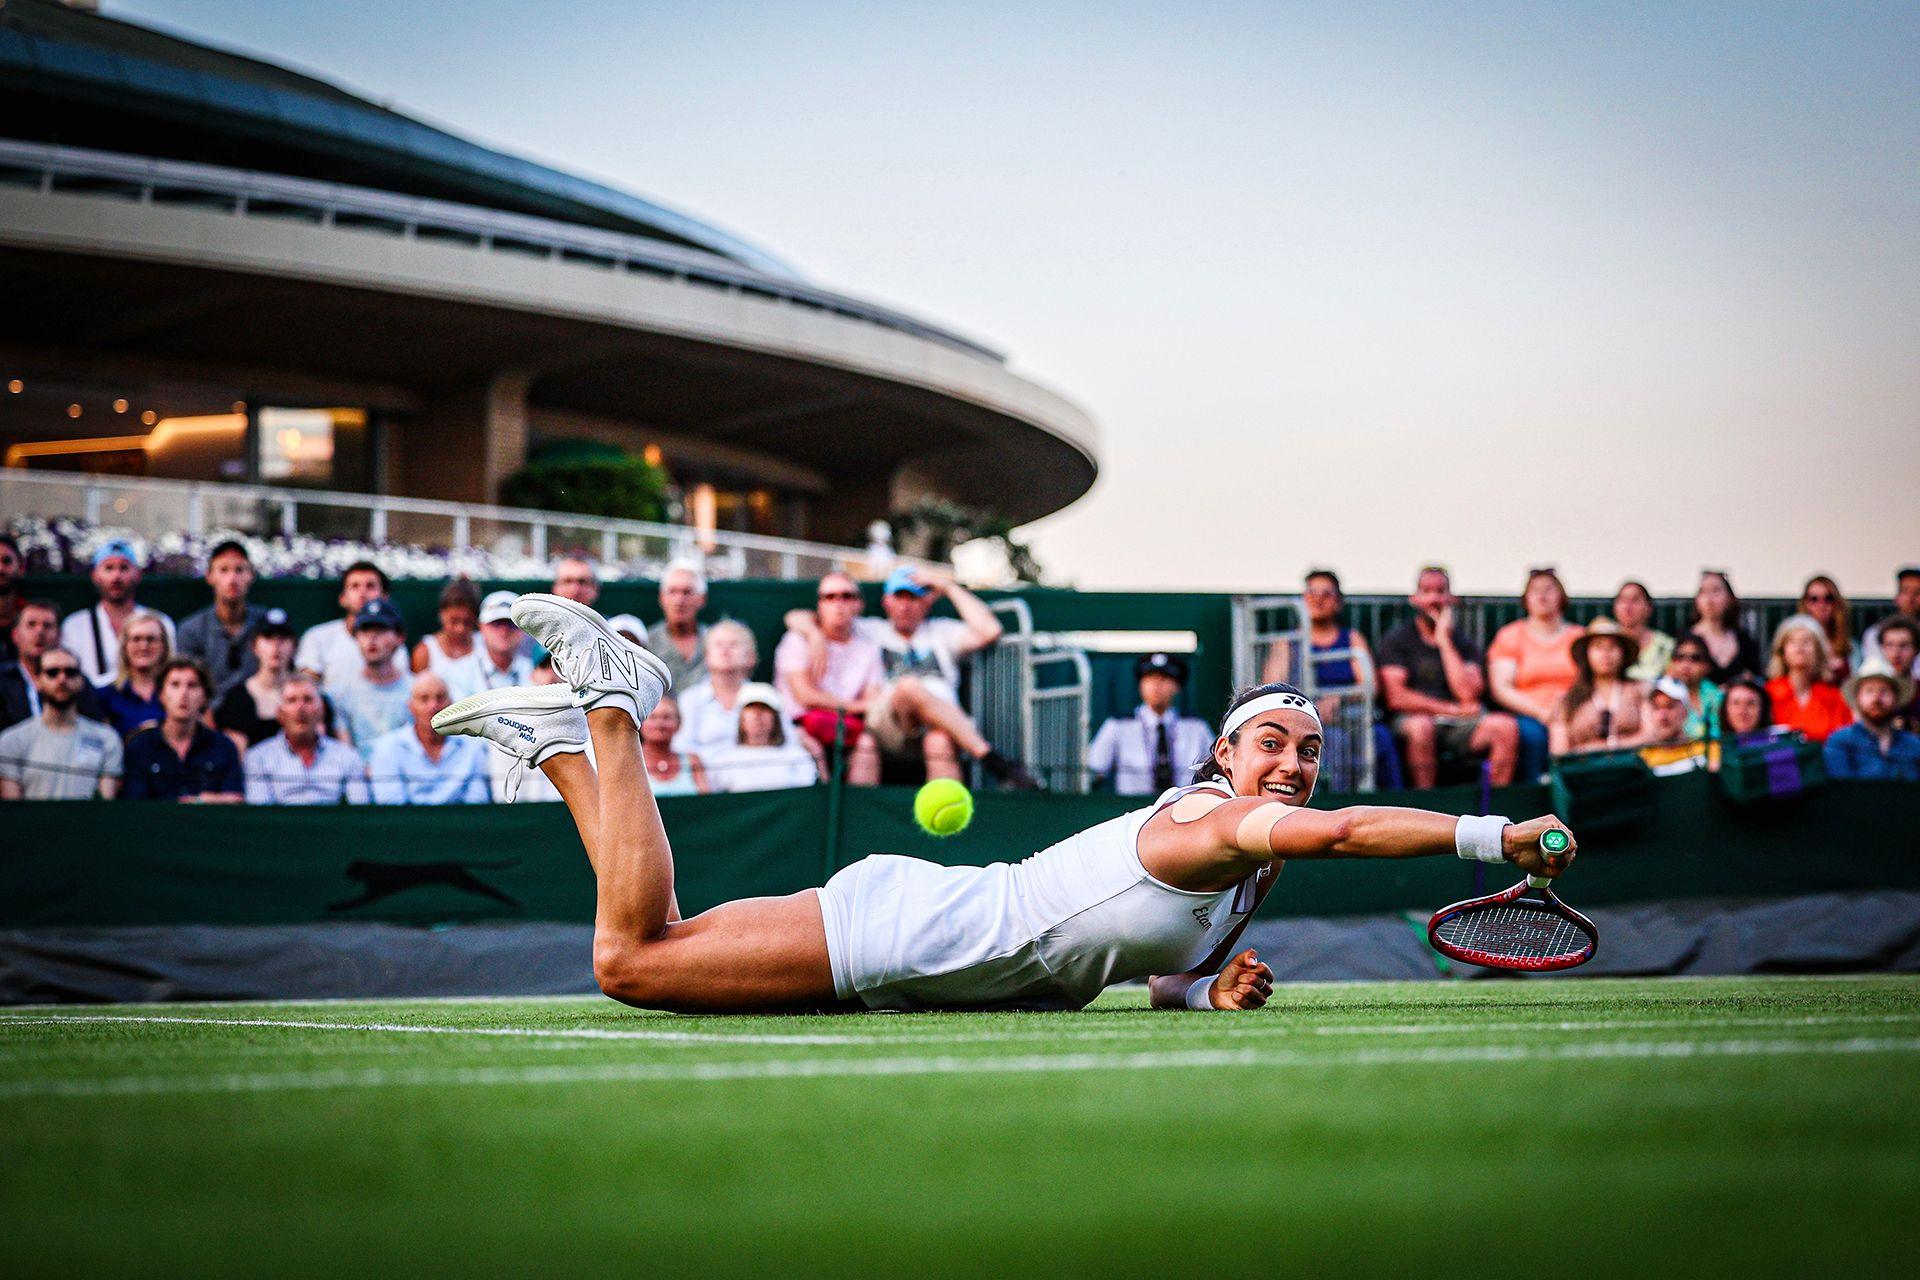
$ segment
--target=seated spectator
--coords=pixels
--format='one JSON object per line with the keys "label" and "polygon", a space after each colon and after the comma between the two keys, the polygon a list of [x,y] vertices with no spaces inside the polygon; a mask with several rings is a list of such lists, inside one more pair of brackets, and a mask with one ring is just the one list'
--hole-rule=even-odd
{"label": "seated spectator", "polygon": [[213,604],[188,616],[179,626],[177,653],[203,662],[215,684],[214,703],[254,673],[253,636],[266,610],[248,600],[256,575],[246,548],[239,541],[227,540],[215,546],[207,560],[205,579],[214,596]]}
{"label": "seated spectator", "polygon": [[165,614],[138,604],[135,597],[142,575],[138,554],[131,543],[117,538],[102,545],[94,554],[91,578],[99,599],[93,606],[68,616],[62,623],[59,642],[70,651],[79,654],[87,679],[97,687],[115,678],[120,637],[128,621],[137,615],[157,618],[165,631],[169,652],[175,643],[175,625]]}
{"label": "seated spectator", "polygon": [[1784,620],[1776,630],[1773,643],[1767,691],[1772,703],[1774,724],[1802,733],[1814,742],[1824,742],[1833,731],[1852,722],[1853,717],[1838,687],[1824,678],[1831,661],[1823,628],[1813,619],[1799,613]]}
{"label": "seated spectator", "polygon": [[1665,674],[1675,645],[1674,638],[1651,626],[1654,601],[1645,585],[1636,580],[1628,580],[1619,587],[1613,600],[1611,618],[1623,636],[1638,646],[1639,657],[1626,671],[1627,678],[1643,683],[1650,682]]}
{"label": "seated spectator", "polygon": [[[881,600],[886,619],[856,618],[855,632],[880,648],[886,682],[867,708],[867,727],[880,749],[888,755],[923,759],[928,777],[962,778],[956,748],[979,762],[991,777],[1018,790],[1037,789],[1039,784],[1024,767],[994,749],[959,705],[960,660],[998,640],[1003,628],[993,613],[978,597],[950,579],[925,576],[913,569],[897,568],[886,579]],[[811,611],[797,610],[786,615],[787,626],[814,643],[819,634],[818,619]],[[959,619],[929,617],[939,599],[950,601]]]}
{"label": "seated spectator", "polygon": [[1762,669],[1762,655],[1757,641],[1740,626],[1740,603],[1732,588],[1728,574],[1717,570],[1703,570],[1690,615],[1690,632],[1705,644],[1711,663],[1706,677],[1723,686],[1736,675],[1759,677]]}
{"label": "seated spectator", "polygon": [[482,607],[479,593],[470,580],[459,578],[448,583],[440,594],[438,602],[439,631],[422,637],[410,654],[410,669],[415,673],[430,671],[439,676],[455,699],[480,691],[481,686],[466,687],[473,679],[471,670],[476,664],[476,637]]}
{"label": "seated spectator", "polygon": [[[1877,657],[1897,672],[1911,673],[1917,669],[1916,654],[1920,652],[1920,624],[1903,616],[1895,615],[1883,620],[1879,628]],[[1920,693],[1895,712],[1895,727],[1908,731],[1920,731]]]}
{"label": "seated spectator", "polygon": [[704,758],[704,769],[715,792],[732,793],[772,790],[812,785],[822,777],[817,760],[798,743],[790,741],[785,731],[785,710],[777,690],[765,683],[750,683],[740,690],[737,741],[720,748]]}
{"label": "seated spectator", "polygon": [[[1896,576],[1896,590],[1893,602],[1895,612],[1867,629],[1862,638],[1861,648],[1863,657],[1884,656],[1881,651],[1881,637],[1886,627],[1897,617],[1920,628],[1920,566],[1902,568]],[[1920,665],[1916,665],[1909,670],[1909,675],[1920,676]]]}
{"label": "seated spectator", "polygon": [[823,576],[818,585],[813,631],[788,630],[774,653],[775,683],[789,707],[798,711],[797,724],[821,748],[832,748],[838,735],[843,748],[850,750],[846,778],[850,785],[869,786],[880,782],[881,762],[878,744],[866,724],[867,713],[885,685],[885,670],[879,647],[854,628],[864,604],[856,584],[849,575],[836,571]]}
{"label": "seated spectator", "polygon": [[683,723],[672,744],[674,751],[703,757],[737,743],[740,706],[739,698],[758,662],[757,645],[751,632],[743,624],[725,619],[709,628],[705,639],[707,678],[677,696]]}
{"label": "seated spectator", "polygon": [[167,632],[155,617],[135,616],[121,631],[115,665],[115,681],[100,687],[98,691],[108,724],[125,739],[137,730],[164,717],[158,694],[161,671],[173,655],[169,652]]}
{"label": "seated spectator", "polygon": [[458,699],[478,692],[530,684],[534,667],[530,640],[511,619],[511,608],[517,597],[514,592],[502,590],[489,593],[481,604],[478,616],[480,641],[468,658],[455,665],[448,679],[449,691]]}
{"label": "seated spectator", "polygon": [[1723,687],[1718,718],[1708,750],[1708,768],[1715,771],[1721,767],[1721,745],[1740,747],[1762,743],[1790,732],[1772,725],[1772,704],[1764,686],[1753,677],[1735,676]]}
{"label": "seated spectator", "polygon": [[1115,794],[1126,796],[1158,795],[1172,787],[1190,782],[1194,766],[1209,754],[1214,738],[1211,724],[1197,717],[1182,716],[1174,704],[1190,675],[1187,660],[1168,653],[1152,653],[1140,657],[1133,668],[1141,701],[1130,716],[1110,718],[1101,725],[1088,748],[1087,769],[1095,779],[1108,783]]}
{"label": "seated spectator", "polygon": [[1641,687],[1624,675],[1638,657],[1636,646],[1614,623],[1605,618],[1596,620],[1573,644],[1570,652],[1578,674],[1575,683],[1558,704],[1549,723],[1551,753],[1556,756],[1599,750],[1615,750],[1638,745],[1642,738],[1641,704],[1643,699]]}
{"label": "seated spectator", "polygon": [[1647,691],[1643,716],[1645,745],[1640,752],[1641,758],[1656,776],[1669,776],[1702,768],[1706,762],[1706,744],[1702,736],[1688,731],[1692,698],[1686,686],[1673,676],[1662,676]]}
{"label": "seated spectator", "polygon": [[1485,760],[1492,785],[1508,785],[1513,781],[1520,733],[1513,716],[1485,710],[1480,700],[1486,686],[1476,647],[1455,632],[1455,600],[1446,570],[1432,566],[1420,569],[1410,601],[1414,610],[1412,619],[1393,628],[1381,639],[1378,655],[1383,704],[1399,740],[1410,785],[1422,789],[1435,786],[1442,754]]}
{"label": "seated spectator", "polygon": [[1798,607],[1800,613],[1812,618],[1820,627],[1827,642],[1830,656],[1824,679],[1837,685],[1845,682],[1852,668],[1853,648],[1850,606],[1833,579],[1825,575],[1818,575],[1809,579],[1803,588]]}
{"label": "seated spectator", "polygon": [[487,743],[483,739],[465,736],[443,737],[432,729],[432,718],[452,703],[445,681],[430,670],[412,676],[408,701],[411,723],[388,732],[374,743],[369,762],[370,790],[375,804],[449,805],[490,802]]}
{"label": "seated spectator", "polygon": [[1880,657],[1865,660],[1845,688],[1857,722],[1834,731],[1827,739],[1823,752],[1827,772],[1832,778],[1875,779],[1920,782],[1920,735],[1898,729],[1893,722],[1896,710],[1912,701],[1914,690],[1912,678]]}
{"label": "seated spectator", "polygon": [[1702,738],[1709,737],[1718,717],[1720,688],[1705,675],[1711,664],[1706,645],[1698,636],[1688,633],[1675,640],[1665,674],[1683,685],[1689,692],[1688,736]]}
{"label": "seated spectator", "polygon": [[[1350,743],[1342,741],[1349,728],[1343,717],[1358,704],[1372,705],[1377,694],[1374,658],[1365,636],[1347,626],[1344,619],[1344,593],[1336,573],[1319,568],[1306,573],[1302,596],[1306,621],[1313,694],[1326,731],[1322,763],[1322,788],[1354,789],[1361,780],[1351,776],[1356,758]],[[1393,733],[1385,723],[1374,724],[1375,784],[1395,789],[1402,785]],[[1263,668],[1263,683],[1291,682],[1294,655],[1291,645],[1281,643],[1270,646]]]}
{"label": "seated spectator", "polygon": [[590,607],[594,606],[600,594],[600,585],[593,560],[576,553],[564,555],[557,561],[551,593]]}
{"label": "seated spectator", "polygon": [[10,535],[0,533],[0,666],[17,662],[18,654],[11,640],[12,629],[27,601],[24,593],[25,559],[16,540]]}
{"label": "seated spectator", "polygon": [[123,749],[120,737],[108,726],[77,715],[77,701],[87,683],[79,657],[63,646],[55,646],[39,656],[35,677],[38,712],[0,733],[0,800],[73,800],[114,797],[118,792],[123,771]]}
{"label": "seated spectator", "polygon": [[398,610],[382,596],[368,601],[356,614],[353,634],[362,656],[361,670],[341,678],[328,691],[336,706],[346,738],[365,760],[370,760],[375,741],[409,721],[410,687],[394,657],[404,644],[404,625]]}
{"label": "seated spectator", "polygon": [[652,792],[657,797],[709,793],[711,787],[699,756],[674,752],[672,743],[681,726],[681,717],[676,699],[670,693],[665,695],[643,722],[639,729],[643,758]]}
{"label": "seated spectator", "polygon": [[[229,689],[214,708],[214,722],[242,753],[279,732],[278,715],[282,685],[293,673],[295,637],[286,612],[278,607],[265,610],[253,633],[251,661],[255,671],[243,681]],[[335,736],[333,709],[322,694],[324,713],[323,730],[329,736]]]}
{"label": "seated spectator", "polygon": [[705,628],[698,619],[707,602],[707,583],[700,566],[688,561],[675,561],[664,571],[659,586],[659,600],[663,613],[662,620],[647,630],[641,643],[667,666],[674,689],[688,688],[705,678]]}
{"label": "seated spectator", "polygon": [[248,750],[243,761],[248,804],[314,805],[348,803],[364,804],[370,801],[365,764],[351,746],[321,733],[324,709],[318,683],[303,672],[288,676],[281,686],[278,720],[282,731]]}
{"label": "seated spectator", "polygon": [[[0,729],[40,716],[41,710],[37,681],[39,665],[44,655],[58,646],[59,616],[56,606],[45,600],[29,600],[19,609],[10,636],[16,659],[0,670]],[[104,723],[106,715],[92,683],[84,683],[75,701],[75,711],[83,718]]]}
{"label": "seated spectator", "polygon": [[369,561],[359,561],[349,566],[342,579],[338,602],[343,611],[343,618],[319,624],[309,629],[301,636],[295,659],[295,666],[330,688],[362,670],[363,660],[351,627],[360,612],[371,600],[387,598],[391,586],[384,571]]}
{"label": "seated spectator", "polygon": [[137,731],[126,742],[124,799],[211,803],[242,803],[245,787],[239,751],[223,734],[205,726],[204,719],[214,686],[211,677],[198,659],[181,656],[169,659],[160,672],[160,701],[164,714],[160,722]]}
{"label": "seated spectator", "polygon": [[1569,595],[1555,572],[1549,568],[1530,571],[1521,597],[1526,616],[1499,629],[1487,650],[1488,677],[1494,703],[1514,715],[1520,731],[1520,777],[1534,779],[1544,770],[1550,745],[1547,726],[1560,702],[1572,688],[1578,675],[1571,653],[1573,643],[1583,632],[1564,618]]}

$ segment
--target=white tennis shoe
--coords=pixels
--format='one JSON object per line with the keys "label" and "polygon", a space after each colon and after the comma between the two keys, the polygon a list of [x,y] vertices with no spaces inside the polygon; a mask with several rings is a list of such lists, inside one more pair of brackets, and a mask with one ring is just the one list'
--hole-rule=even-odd
{"label": "white tennis shoe", "polygon": [[550,652],[555,670],[574,693],[574,704],[584,712],[604,706],[621,706],[633,716],[636,726],[646,718],[671,686],[671,675],[656,657],[614,632],[602,615],[587,606],[552,594],[532,593],[521,595],[512,606],[512,620]]}
{"label": "white tennis shoe", "polygon": [[556,754],[585,752],[589,735],[584,712],[574,705],[572,691],[562,684],[514,687],[477,693],[450,705],[434,716],[431,727],[443,736],[464,735],[485,739],[514,758],[504,783],[508,803],[515,799],[529,767],[535,767]]}

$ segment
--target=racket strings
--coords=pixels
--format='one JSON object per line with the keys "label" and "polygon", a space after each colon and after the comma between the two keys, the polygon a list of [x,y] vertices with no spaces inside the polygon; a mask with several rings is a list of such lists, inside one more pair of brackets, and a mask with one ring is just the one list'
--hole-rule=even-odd
{"label": "racket strings", "polygon": [[1460,949],[1501,956],[1534,959],[1571,955],[1588,949],[1591,941],[1587,933],[1571,921],[1551,912],[1504,904],[1462,912],[1441,923],[1435,934],[1440,940]]}

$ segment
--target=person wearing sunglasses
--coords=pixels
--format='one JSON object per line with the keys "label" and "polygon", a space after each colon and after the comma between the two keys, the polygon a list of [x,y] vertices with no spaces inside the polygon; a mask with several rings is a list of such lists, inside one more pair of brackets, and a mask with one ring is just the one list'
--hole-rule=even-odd
{"label": "person wearing sunglasses", "polygon": [[63,646],[54,646],[39,657],[35,681],[40,712],[0,733],[0,800],[78,800],[116,797],[120,788],[124,759],[121,740],[112,728],[79,715],[77,704],[88,683],[78,655]]}
{"label": "person wearing sunglasses", "polygon": [[843,749],[850,750],[846,778],[851,785],[870,786],[880,782],[881,762],[878,745],[866,726],[866,716],[885,683],[886,674],[879,646],[856,632],[855,623],[862,613],[863,601],[853,578],[838,570],[821,577],[816,591],[816,638],[790,628],[774,652],[775,684],[804,732],[824,748],[833,749],[837,734]]}
{"label": "person wearing sunglasses", "polygon": [[1711,666],[1711,660],[1704,641],[1688,632],[1675,641],[1664,674],[1680,683],[1689,693],[1689,707],[1685,729],[1688,737],[1708,737],[1718,722],[1718,711],[1721,694],[1720,687],[1707,674]]}
{"label": "person wearing sunglasses", "polygon": [[1851,610],[1848,602],[1832,578],[1825,575],[1817,575],[1807,580],[1799,601],[1799,612],[1814,619],[1820,626],[1826,638],[1830,653],[1825,679],[1834,684],[1843,684],[1851,673],[1854,659],[1854,644],[1851,632]]}
{"label": "person wearing sunglasses", "polygon": [[[42,707],[36,681],[41,658],[58,644],[60,617],[57,607],[50,601],[29,598],[21,607],[9,632],[16,656],[13,661],[0,668],[0,730],[39,716]],[[92,683],[83,683],[75,704],[75,711],[84,718],[103,722],[108,718]]]}

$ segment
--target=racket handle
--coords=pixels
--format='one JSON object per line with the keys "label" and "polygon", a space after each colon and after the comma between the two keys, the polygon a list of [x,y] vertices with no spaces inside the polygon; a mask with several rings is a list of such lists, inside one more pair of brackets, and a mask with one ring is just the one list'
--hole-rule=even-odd
{"label": "racket handle", "polygon": [[1537,889],[1549,888],[1553,882],[1551,877],[1528,875],[1527,880],[1529,887]]}

